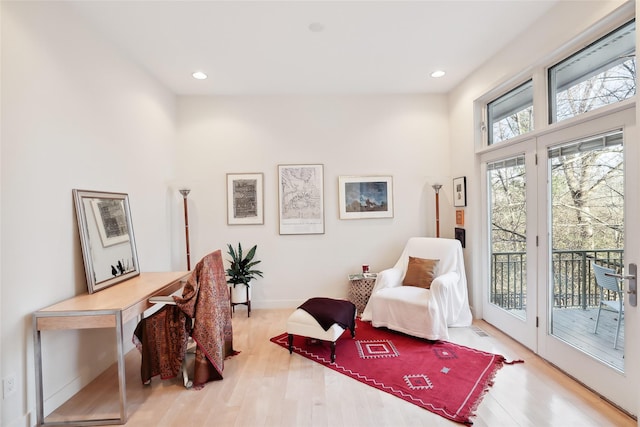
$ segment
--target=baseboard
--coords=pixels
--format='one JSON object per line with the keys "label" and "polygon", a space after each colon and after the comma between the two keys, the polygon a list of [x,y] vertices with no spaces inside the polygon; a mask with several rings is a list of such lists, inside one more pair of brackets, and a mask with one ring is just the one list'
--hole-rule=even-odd
{"label": "baseboard", "polygon": [[8,427],[34,427],[36,424],[35,416],[32,421],[32,417],[31,415],[34,411],[30,411],[25,414],[17,419],[10,422],[5,426]]}
{"label": "baseboard", "polygon": [[301,299],[279,300],[257,301],[253,300],[251,301],[252,309],[294,309],[303,303],[309,298],[303,298]]}
{"label": "baseboard", "polygon": [[[49,396],[45,396],[44,403],[44,416],[47,416],[67,401],[90,383],[112,365],[117,362],[116,358],[115,351],[105,351],[100,356],[91,366],[83,366],[77,376],[65,385]],[[125,340],[124,355],[133,348],[133,344]]]}
{"label": "baseboard", "polygon": [[75,378],[70,382],[56,392],[44,399],[44,415],[45,417],[55,410],[77,393],[85,386],[91,382],[89,378],[83,380],[80,376]]}

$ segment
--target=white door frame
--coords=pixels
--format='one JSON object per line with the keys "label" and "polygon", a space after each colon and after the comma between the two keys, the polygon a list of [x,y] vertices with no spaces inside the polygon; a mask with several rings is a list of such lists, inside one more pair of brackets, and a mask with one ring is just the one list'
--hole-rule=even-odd
{"label": "white door frame", "polygon": [[[562,125],[551,131],[541,132],[533,137],[479,155],[482,187],[482,222],[483,260],[482,264],[483,318],[539,355],[629,413],[637,416],[640,403],[638,396],[640,380],[640,369],[635,361],[640,359],[640,336],[634,332],[640,320],[637,308],[631,307],[625,297],[625,367],[623,373],[588,355],[548,333],[552,306],[548,290],[553,284],[549,259],[550,229],[547,188],[548,166],[546,148],[551,145],[567,142],[621,128],[624,132],[625,180],[625,240],[624,257],[625,265],[632,263],[640,264],[640,226],[637,219],[640,212],[640,147],[636,125],[636,109],[634,103],[627,103]],[[486,163],[525,154],[527,185],[527,320],[520,319],[489,302],[490,263],[489,232],[488,228],[489,212]],[[536,153],[539,160],[535,166]]]}
{"label": "white door frame", "polygon": [[634,216],[640,213],[638,199],[638,167],[640,163],[640,151],[637,146],[637,133],[635,123],[635,107],[627,108],[583,122],[578,125],[547,133],[537,138],[538,151],[540,160],[538,166],[538,227],[539,232],[538,263],[538,287],[539,291],[538,302],[538,354],[581,382],[631,414],[638,414],[638,401],[636,393],[629,390],[637,390],[638,376],[637,360],[639,356],[637,334],[633,333],[638,322],[637,309],[629,306],[628,298],[625,299],[625,368],[623,373],[587,355],[548,333],[552,307],[548,288],[553,286],[549,261],[550,228],[549,223],[547,186],[548,164],[545,153],[548,146],[570,141],[620,128],[624,129],[625,183],[625,242],[624,255],[625,265],[631,262],[640,263],[640,246],[637,241],[640,234],[640,229]]}

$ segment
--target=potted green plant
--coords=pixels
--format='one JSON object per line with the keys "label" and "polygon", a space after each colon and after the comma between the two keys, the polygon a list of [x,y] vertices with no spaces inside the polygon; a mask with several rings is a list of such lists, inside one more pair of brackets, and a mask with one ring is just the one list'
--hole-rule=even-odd
{"label": "potted green plant", "polygon": [[255,255],[258,245],[254,245],[244,256],[241,244],[239,243],[236,251],[231,244],[228,244],[228,253],[230,257],[229,261],[230,265],[226,272],[227,278],[227,282],[230,286],[231,304],[247,304],[250,312],[250,281],[259,277],[263,277],[263,272],[254,268],[262,261],[254,260]]}

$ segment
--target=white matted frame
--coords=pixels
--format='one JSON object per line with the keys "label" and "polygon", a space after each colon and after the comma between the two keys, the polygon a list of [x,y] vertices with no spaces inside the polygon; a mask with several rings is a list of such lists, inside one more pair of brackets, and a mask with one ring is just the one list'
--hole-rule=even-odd
{"label": "white matted frame", "polygon": [[96,224],[101,240],[103,247],[108,247],[130,241],[127,217],[125,210],[124,200],[114,199],[95,199],[90,201],[95,218]]}
{"label": "white matted frame", "polygon": [[466,177],[454,178],[453,183],[454,207],[463,207],[467,206],[466,183]]}
{"label": "white matted frame", "polygon": [[264,224],[264,203],[263,180],[263,173],[227,173],[227,221],[228,225],[245,225]]}
{"label": "white matted frame", "polygon": [[288,164],[278,165],[279,213],[279,231],[280,235],[303,234],[324,234],[324,197],[323,164]]}
{"label": "white matted frame", "polygon": [[392,176],[339,176],[339,201],[340,219],[390,218],[394,217],[393,206],[393,180]]}

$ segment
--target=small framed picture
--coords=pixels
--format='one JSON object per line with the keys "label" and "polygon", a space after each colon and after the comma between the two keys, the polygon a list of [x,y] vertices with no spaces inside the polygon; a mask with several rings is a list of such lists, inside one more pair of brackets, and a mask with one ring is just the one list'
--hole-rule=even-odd
{"label": "small framed picture", "polygon": [[458,209],[460,210],[456,210],[456,226],[463,227],[464,227],[464,210]]}
{"label": "small framed picture", "polygon": [[237,225],[260,224],[264,223],[263,173],[227,173],[227,221],[228,225]]}
{"label": "small framed picture", "polygon": [[453,179],[453,183],[454,207],[464,207],[467,205],[466,184],[466,177],[461,177]]}
{"label": "small framed picture", "polygon": [[457,227],[455,229],[455,239],[459,240],[461,244],[461,245],[464,249],[465,247],[466,234],[465,229]]}
{"label": "small framed picture", "polygon": [[339,176],[339,199],[340,219],[386,218],[393,218],[393,181],[391,176]]}

